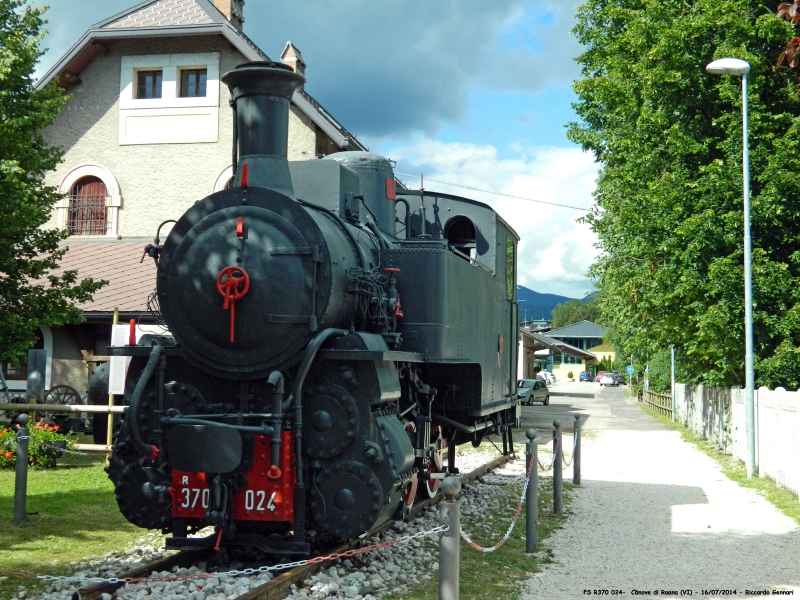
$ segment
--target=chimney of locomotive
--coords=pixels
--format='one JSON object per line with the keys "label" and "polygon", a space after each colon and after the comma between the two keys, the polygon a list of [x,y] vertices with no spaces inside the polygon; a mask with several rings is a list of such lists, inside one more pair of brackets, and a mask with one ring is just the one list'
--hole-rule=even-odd
{"label": "chimney of locomotive", "polygon": [[241,186],[243,166],[247,166],[247,185],[272,189],[294,198],[292,182],[287,161],[289,108],[291,99],[296,89],[302,85],[304,78],[287,66],[277,62],[251,62],[239,66],[223,75],[222,80],[230,89],[234,112],[234,161],[237,165],[234,186]]}

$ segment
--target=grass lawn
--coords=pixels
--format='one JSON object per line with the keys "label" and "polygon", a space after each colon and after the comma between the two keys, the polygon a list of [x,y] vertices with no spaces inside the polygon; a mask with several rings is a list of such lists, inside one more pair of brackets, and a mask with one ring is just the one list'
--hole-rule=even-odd
{"label": "grass lawn", "polygon": [[[94,453],[88,456],[62,457],[54,470],[28,470],[27,519],[20,526],[13,524],[13,509],[15,482],[15,470],[0,470],[0,574],[12,572],[38,575],[43,574],[61,575],[67,573],[68,563],[132,546],[144,531],[128,523],[120,513],[113,492],[113,486],[104,472],[105,455]],[[30,590],[44,586],[36,580],[9,577],[0,582],[0,598],[7,598],[20,584]]]}
{"label": "grass lawn", "polygon": [[703,438],[681,424],[659,414],[639,403],[639,405],[644,411],[664,424],[678,430],[684,440],[693,444],[720,464],[722,471],[727,477],[741,486],[755,490],[779,510],[800,525],[800,502],[795,494],[788,490],[777,485],[772,479],[764,477],[755,477],[748,479],[744,463],[725,453]]}

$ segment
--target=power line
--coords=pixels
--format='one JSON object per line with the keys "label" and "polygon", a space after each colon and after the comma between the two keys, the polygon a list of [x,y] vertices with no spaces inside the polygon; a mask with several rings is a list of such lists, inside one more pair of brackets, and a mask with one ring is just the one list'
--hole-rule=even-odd
{"label": "power line", "polygon": [[[592,209],[590,209],[536,199],[508,194],[464,185],[447,182],[429,178],[425,180],[451,186],[502,196],[517,199],[545,204],[584,211],[591,212]],[[395,174],[409,177],[422,178],[418,175],[408,174],[395,171]]]}

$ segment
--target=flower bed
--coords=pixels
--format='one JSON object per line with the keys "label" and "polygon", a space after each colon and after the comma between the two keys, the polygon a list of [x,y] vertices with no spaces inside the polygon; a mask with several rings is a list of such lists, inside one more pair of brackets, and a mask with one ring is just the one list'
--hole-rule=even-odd
{"label": "flower bed", "polygon": [[[29,456],[29,468],[37,468],[44,469],[56,467],[56,459],[62,455],[63,450],[68,450],[74,447],[74,440],[59,432],[59,426],[48,424],[43,419],[29,428],[30,436],[28,452]],[[17,445],[16,438],[17,432],[15,428],[4,428],[0,429],[0,468],[11,469],[15,468]]]}

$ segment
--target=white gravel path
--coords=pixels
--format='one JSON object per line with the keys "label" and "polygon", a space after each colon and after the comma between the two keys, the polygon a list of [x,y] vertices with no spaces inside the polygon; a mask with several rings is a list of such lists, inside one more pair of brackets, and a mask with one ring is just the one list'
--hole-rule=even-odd
{"label": "white gravel path", "polygon": [[[636,595],[633,590],[665,596],[662,591],[692,590],[692,598],[722,597],[702,592],[706,590],[737,590],[735,597],[747,596],[746,591],[792,590],[793,596],[800,596],[800,529],[755,491],[742,488],[724,476],[716,462],[680,438],[679,432],[666,428],[636,427],[637,416],[631,413],[632,420],[621,430],[597,431],[582,441],[582,487],[575,490],[565,528],[555,532],[545,545],[553,549],[556,563],[525,582],[522,598],[580,598],[589,595],[612,595],[612,590],[621,590],[624,596]],[[653,420],[642,412],[641,419]],[[565,479],[572,472],[565,469]]]}

